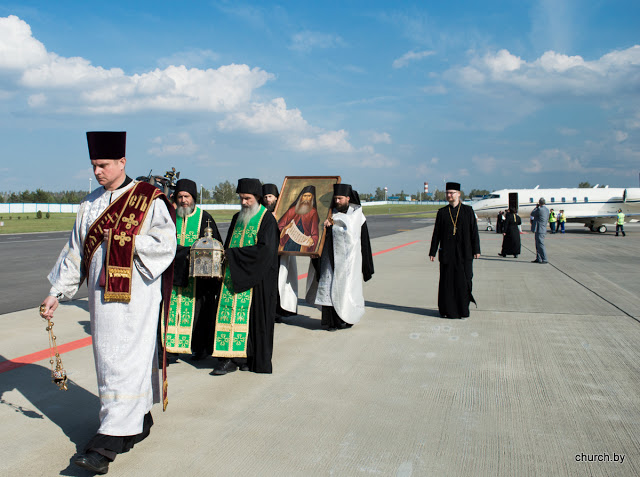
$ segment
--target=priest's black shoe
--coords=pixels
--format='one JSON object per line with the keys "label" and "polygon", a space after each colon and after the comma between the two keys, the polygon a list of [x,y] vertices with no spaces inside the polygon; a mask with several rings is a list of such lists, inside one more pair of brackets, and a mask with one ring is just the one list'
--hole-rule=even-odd
{"label": "priest's black shoe", "polygon": [[75,458],[74,464],[85,469],[92,471],[98,474],[107,474],[110,461],[108,458],[97,452],[93,451],[87,451],[86,453],[82,454]]}
{"label": "priest's black shoe", "polygon": [[190,357],[191,361],[199,361],[204,359],[208,357],[210,355],[205,351],[207,350],[203,350],[196,352]]}
{"label": "priest's black shoe", "polygon": [[239,366],[239,370],[242,371],[249,371],[250,369],[248,364],[242,364],[240,365]]}
{"label": "priest's black shoe", "polygon": [[531,263],[542,263],[542,262],[538,260],[535,260],[531,261]]}
{"label": "priest's black shoe", "polygon": [[238,366],[231,359],[227,359],[223,364],[223,365],[218,368],[214,369],[211,374],[212,375],[225,375],[238,369]]}

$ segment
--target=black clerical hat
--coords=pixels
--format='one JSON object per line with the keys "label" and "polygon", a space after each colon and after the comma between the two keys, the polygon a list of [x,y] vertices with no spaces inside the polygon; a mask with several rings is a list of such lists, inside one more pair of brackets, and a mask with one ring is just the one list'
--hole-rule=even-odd
{"label": "black clerical hat", "polygon": [[90,158],[91,160],[102,159],[119,159],[126,156],[126,132],[95,131],[86,133]]}
{"label": "black clerical hat", "polygon": [[236,193],[241,194],[251,194],[257,197],[262,197],[262,186],[259,179],[251,178],[243,178],[238,180],[238,184],[237,186]]}
{"label": "black clerical hat", "polygon": [[446,190],[451,190],[460,191],[461,189],[460,183],[454,182],[447,182],[446,185]]}
{"label": "black clerical hat", "polygon": [[197,200],[197,186],[195,182],[191,180],[187,179],[179,179],[176,184],[174,195],[173,194],[174,201],[177,200],[177,196],[179,192],[188,192],[193,198],[195,203]]}
{"label": "black clerical hat", "polygon": [[276,185],[271,183],[267,183],[262,185],[262,196],[265,196],[269,194],[279,197],[279,194],[278,189]]}
{"label": "black clerical hat", "polygon": [[334,192],[334,196],[343,196],[350,197],[352,192],[352,188],[350,184],[340,183],[333,185]]}

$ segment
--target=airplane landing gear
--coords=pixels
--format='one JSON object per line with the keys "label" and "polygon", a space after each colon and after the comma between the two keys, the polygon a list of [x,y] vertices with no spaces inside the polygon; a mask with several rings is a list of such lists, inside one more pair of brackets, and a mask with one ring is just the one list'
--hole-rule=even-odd
{"label": "airplane landing gear", "polygon": [[607,227],[604,225],[600,225],[597,230],[600,233],[605,233],[607,231]]}

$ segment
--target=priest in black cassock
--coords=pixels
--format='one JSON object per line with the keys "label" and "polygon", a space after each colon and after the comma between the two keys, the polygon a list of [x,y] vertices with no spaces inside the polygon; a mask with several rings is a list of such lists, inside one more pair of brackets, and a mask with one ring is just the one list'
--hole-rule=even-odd
{"label": "priest in black cassock", "polygon": [[359,322],[365,311],[362,281],[367,281],[373,277],[374,269],[368,229],[357,192],[348,184],[334,184],[334,194],[331,205],[332,216],[325,221],[325,240],[321,258],[312,260],[309,269],[306,299],[308,303],[321,307],[322,312],[321,325],[329,331],[348,328]]}
{"label": "priest in black cassock", "polygon": [[448,182],[446,186],[446,195],[449,205],[438,210],[429,253],[430,260],[434,262],[437,250],[439,251],[440,273],[438,300],[439,313],[442,317],[453,318],[464,318],[469,317],[469,302],[476,303],[472,293],[473,259],[480,258],[480,243],[476,217],[472,207],[462,204],[460,200],[460,183]]}
{"label": "priest in black cassock", "polygon": [[221,242],[222,240],[215,221],[207,211],[197,207],[197,185],[193,180],[181,179],[177,182],[173,197],[176,207],[177,220],[176,224],[177,244],[169,321],[169,328],[167,332],[167,351],[180,354],[193,353],[192,360],[201,360],[213,353],[215,314],[220,281],[214,278],[197,278],[189,277],[189,258],[191,246],[200,238],[204,236],[207,227],[211,228],[211,236]]}
{"label": "priest in black cassock", "polygon": [[278,288],[278,228],[274,216],[261,204],[262,186],[258,179],[243,178],[238,181],[237,191],[241,204],[241,211],[233,216],[224,246],[226,263],[216,317],[214,356],[222,358],[220,366],[213,370],[212,375],[223,375],[238,369],[260,373],[271,373],[275,314]]}
{"label": "priest in black cassock", "polygon": [[517,214],[515,207],[512,207],[507,214],[503,231],[503,239],[501,253],[498,255],[505,257],[508,255],[513,255],[516,259],[521,252],[521,244],[520,233],[521,219]]}

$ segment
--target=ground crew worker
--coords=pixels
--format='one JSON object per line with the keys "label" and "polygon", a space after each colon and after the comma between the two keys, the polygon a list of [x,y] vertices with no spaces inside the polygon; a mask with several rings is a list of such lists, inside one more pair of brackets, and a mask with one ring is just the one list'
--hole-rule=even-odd
{"label": "ground crew worker", "polygon": [[566,217],[564,211],[565,210],[560,210],[557,219],[558,223],[557,228],[557,232],[561,232],[563,235],[565,232],[565,227]]}
{"label": "ground crew worker", "polygon": [[556,220],[557,222],[555,211],[554,213],[554,209],[550,209],[549,220],[550,227],[551,231],[551,234],[554,234],[556,230],[555,231],[556,225]]}
{"label": "ground crew worker", "polygon": [[626,235],[624,231],[624,221],[625,215],[626,214],[622,213],[622,209],[618,209],[617,217],[616,230],[616,237],[619,236],[619,231],[621,231],[624,238]]}

